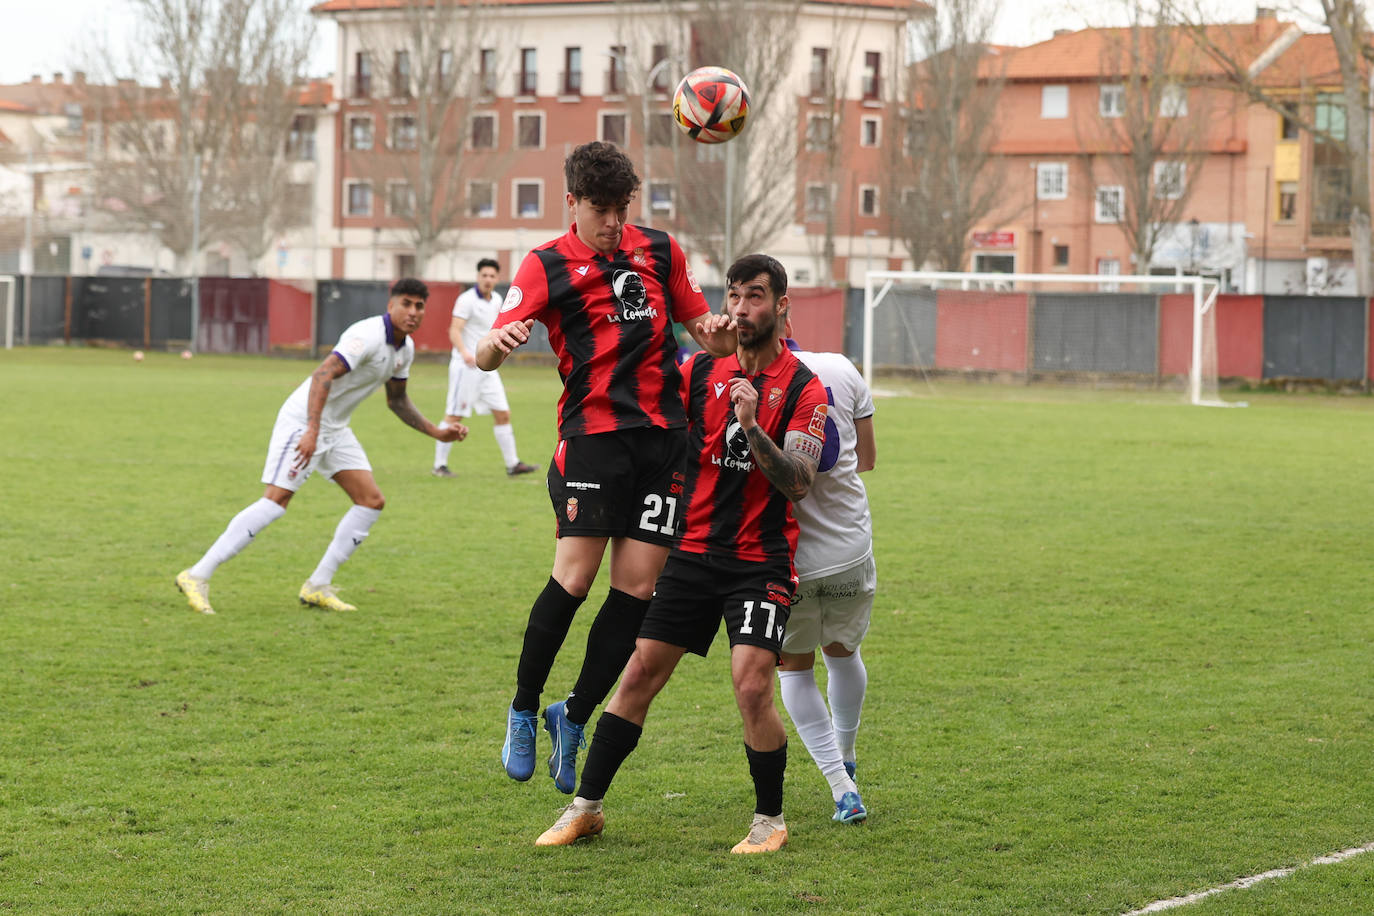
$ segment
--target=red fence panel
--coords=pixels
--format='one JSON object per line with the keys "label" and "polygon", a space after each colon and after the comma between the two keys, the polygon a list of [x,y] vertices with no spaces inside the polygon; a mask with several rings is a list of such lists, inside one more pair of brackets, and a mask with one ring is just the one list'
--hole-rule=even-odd
{"label": "red fence panel", "polygon": [[845,296],[841,289],[795,288],[789,290],[790,310],[794,337],[804,349],[816,352],[844,352]]}
{"label": "red fence panel", "polygon": [[303,288],[286,281],[270,280],[267,293],[268,309],[269,345],[271,349],[284,349],[296,351],[309,351],[312,339],[312,314],[314,303],[313,284]]}
{"label": "red fence panel", "polygon": [[453,309],[457,298],[470,284],[455,282],[427,282],[430,294],[426,304],[425,314],[420,328],[413,336],[417,352],[449,352],[452,348],[448,335]]}
{"label": "red fence panel", "polygon": [[966,370],[1027,371],[1028,294],[953,290],[939,290],[937,298],[935,365],[941,369]]}
{"label": "red fence panel", "polygon": [[1259,380],[1263,378],[1264,343],[1264,298],[1258,295],[1222,295],[1218,297],[1216,322],[1218,378],[1241,378]]}

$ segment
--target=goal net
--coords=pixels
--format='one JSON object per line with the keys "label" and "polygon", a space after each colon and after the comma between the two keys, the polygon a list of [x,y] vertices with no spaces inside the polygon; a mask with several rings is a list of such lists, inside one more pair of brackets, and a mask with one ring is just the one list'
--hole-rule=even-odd
{"label": "goal net", "polygon": [[862,370],[871,388],[877,376],[905,374],[932,380],[937,378],[1118,387],[1147,387],[1178,390],[1193,404],[1227,406],[1218,396],[1215,305],[1219,284],[1208,277],[973,273],[910,271],[869,271],[865,283]]}

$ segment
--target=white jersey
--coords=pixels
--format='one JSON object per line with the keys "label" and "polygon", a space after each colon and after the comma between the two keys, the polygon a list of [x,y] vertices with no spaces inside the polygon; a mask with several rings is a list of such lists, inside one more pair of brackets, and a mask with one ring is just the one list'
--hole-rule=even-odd
{"label": "white jersey", "polygon": [[[389,315],[384,314],[357,321],[344,331],[333,351],[349,368],[348,372],[334,380],[321,415],[321,433],[325,438],[348,426],[352,413],[365,398],[390,379],[407,380],[414,353],[414,342],[408,336],[400,347],[394,344],[395,334]],[[279,417],[295,420],[304,426],[308,418],[308,402],[311,379],[307,378],[288,398],[281,409]]]}
{"label": "white jersey", "polygon": [[[461,333],[462,340],[469,352],[475,354],[479,342],[491,329],[501,309],[503,300],[501,295],[494,288],[490,299],[482,299],[476,285],[463,292],[457,299],[452,313],[453,317],[464,319],[466,323]],[[456,346],[451,354],[455,358],[462,358]]]}
{"label": "white jersey", "polygon": [[875,410],[871,394],[861,375],[847,357],[838,353],[797,351],[795,355],[820,379],[827,392],[829,404],[825,442],[817,473],[807,497],[791,506],[800,530],[793,564],[801,581],[816,579],[864,562],[872,553],[872,525],[866,490],[858,472],[856,420],[872,416]]}

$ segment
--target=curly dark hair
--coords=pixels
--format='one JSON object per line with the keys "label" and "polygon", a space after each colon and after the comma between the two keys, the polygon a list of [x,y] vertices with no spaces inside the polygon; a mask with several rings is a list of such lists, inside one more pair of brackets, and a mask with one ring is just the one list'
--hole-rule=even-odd
{"label": "curly dark hair", "polygon": [[775,259],[765,254],[757,253],[740,257],[729,267],[726,276],[728,286],[748,281],[762,275],[767,275],[770,289],[776,298],[780,298],[788,292],[788,278],[785,268]]}
{"label": "curly dark hair", "polygon": [[479,273],[483,269],[489,267],[498,271],[498,273],[501,269],[500,263],[496,259],[490,258],[482,258],[477,262],[476,269]]}
{"label": "curly dark hair", "polygon": [[565,174],[568,190],[576,199],[587,199],[597,206],[614,206],[627,205],[640,187],[640,180],[629,157],[613,144],[601,141],[592,141],[575,148],[565,161]]}
{"label": "curly dark hair", "polygon": [[429,289],[423,281],[412,277],[408,277],[397,280],[390,289],[390,297],[405,295],[427,300],[429,296]]}

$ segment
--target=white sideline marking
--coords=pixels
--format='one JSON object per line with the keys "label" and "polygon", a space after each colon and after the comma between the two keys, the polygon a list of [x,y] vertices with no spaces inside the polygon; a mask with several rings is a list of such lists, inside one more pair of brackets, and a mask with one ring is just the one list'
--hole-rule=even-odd
{"label": "white sideline marking", "polygon": [[1319,857],[1298,866],[1276,869],[1255,875],[1244,877],[1229,883],[1191,894],[1156,901],[1142,908],[1130,911],[1122,916],[1142,916],[1184,906],[1230,889],[1244,889],[1266,880],[1289,876],[1300,869],[1317,865],[1335,864],[1358,855],[1374,851],[1374,842],[1363,845],[1345,849],[1329,855]]}

